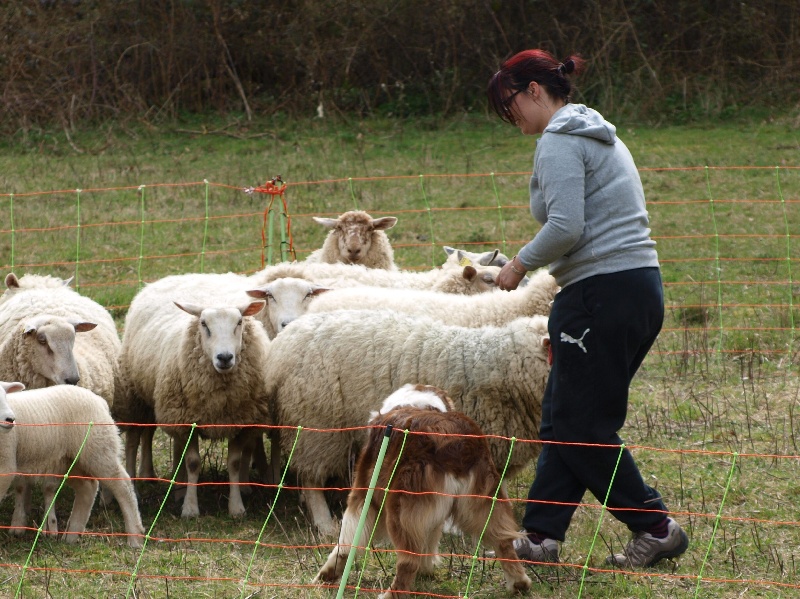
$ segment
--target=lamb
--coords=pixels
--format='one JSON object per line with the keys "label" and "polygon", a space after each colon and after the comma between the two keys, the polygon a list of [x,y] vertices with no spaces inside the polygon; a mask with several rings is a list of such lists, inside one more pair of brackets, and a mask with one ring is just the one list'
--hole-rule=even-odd
{"label": "lamb", "polygon": [[461,264],[464,259],[468,260],[473,263],[485,266],[496,266],[503,267],[510,259],[497,249],[490,251],[479,253],[471,252],[447,246],[442,246],[447,256],[446,263],[457,265]]}
{"label": "lamb", "polygon": [[275,273],[280,272],[282,276],[305,278],[321,286],[333,288],[373,286],[400,289],[433,289],[445,292],[470,293],[480,293],[496,288],[495,279],[501,267],[472,265],[478,276],[474,286],[464,289],[457,279],[464,276],[463,267],[451,268],[438,268],[420,272],[412,271],[390,271],[379,269],[369,269],[361,265],[343,264],[325,264],[301,262],[294,262],[270,266],[250,276],[250,283],[255,288],[275,278]]}
{"label": "lamb", "polygon": [[520,316],[549,315],[552,302],[559,288],[553,277],[544,268],[536,272],[527,286],[510,292],[497,290],[476,295],[455,295],[423,290],[401,290],[369,287],[332,290],[309,304],[308,312],[313,313],[329,312],[354,307],[361,309],[389,309],[410,314],[428,316],[446,324],[468,327],[502,326]]}
{"label": "lamb", "polygon": [[[349,452],[363,443],[363,433],[358,429],[389,394],[407,383],[431,384],[444,390],[455,402],[458,410],[475,419],[487,434],[526,439],[538,439],[542,397],[549,370],[548,355],[547,316],[519,318],[503,327],[466,328],[446,325],[426,317],[407,315],[388,310],[345,310],[329,313],[307,314],[297,319],[272,341],[270,360],[266,363],[268,399],[273,403],[276,425],[305,427],[293,449],[293,435],[280,434],[283,452],[293,451],[291,464],[306,489],[303,494],[315,525],[326,535],[336,532],[323,492],[312,490],[322,488],[329,477],[346,477]],[[519,442],[510,458],[508,476],[512,476],[538,454],[538,444]],[[509,444],[501,438],[490,442],[495,463],[505,464]],[[352,430],[323,433],[312,429],[348,429]]]}
{"label": "lamb", "polygon": [[[446,518],[450,518],[461,529],[476,537],[482,534],[487,544],[496,548],[509,592],[527,592],[532,584],[516,555],[512,542],[520,537],[504,485],[490,454],[489,445],[482,430],[471,418],[453,410],[452,401],[440,388],[408,384],[391,394],[370,420],[369,438],[356,463],[354,485],[349,494],[338,543],[315,578],[314,583],[339,580],[351,550],[364,551],[370,530],[375,529],[374,543],[389,537],[397,550],[396,575],[388,591],[378,597],[406,597],[413,589],[417,572],[432,574],[438,558],[437,551]],[[390,439],[374,493],[369,504],[364,531],[358,540],[355,535],[384,436]],[[492,498],[496,491],[499,502],[493,505]],[[386,492],[391,479],[391,492]]]}
{"label": "lamb", "polygon": [[93,300],[80,294],[69,287],[69,282],[52,276],[26,275],[18,279],[13,272],[6,276],[5,283],[7,288],[0,299],[0,377],[21,382],[31,389],[56,384],[78,384],[102,396],[110,405],[113,401],[118,377],[117,356],[122,345],[113,319],[105,308]]}
{"label": "lamb", "polygon": [[[229,514],[237,518],[245,513],[239,486],[242,450],[252,451],[259,433],[258,429],[246,425],[265,424],[270,420],[266,401],[263,364],[267,361],[269,341],[262,325],[251,317],[264,308],[264,301],[247,300],[238,304],[225,297],[225,290],[220,290],[218,300],[201,288],[193,287],[189,276],[177,288],[171,276],[145,286],[134,298],[127,314],[120,356],[120,370],[127,387],[113,407],[117,420],[134,423],[158,423],[174,440],[173,464],[179,465],[183,448],[187,448],[178,479],[189,482],[182,506],[182,517],[198,517],[197,486],[201,467],[198,436],[211,439],[228,439]],[[135,471],[136,455],[141,428],[131,426],[126,432],[126,461],[128,472]],[[197,434],[192,434],[190,423],[198,424]]]}
{"label": "lamb", "polygon": [[351,211],[341,214],[337,219],[314,217],[315,221],[330,230],[321,248],[311,253],[305,260],[310,263],[334,263],[361,264],[367,268],[376,269],[397,270],[393,256],[393,250],[385,231],[397,223],[397,217],[373,218],[364,211]]}
{"label": "lamb", "polygon": [[[64,535],[66,542],[75,543],[85,530],[98,491],[98,478],[112,492],[122,510],[128,545],[135,548],[142,547],[144,531],[133,486],[121,462],[121,440],[105,400],[89,390],[74,386],[58,385],[42,389],[23,391],[24,385],[17,382],[0,382],[0,495],[1,499],[16,479],[17,495],[25,494],[25,501],[17,501],[11,524],[11,532],[19,536],[26,531],[29,498],[28,485],[21,482],[33,475],[43,477],[45,505],[49,508],[61,479],[75,461],[67,482],[75,491],[73,507]],[[45,534],[59,534],[54,509],[45,515]],[[15,480],[14,473],[20,473]]]}

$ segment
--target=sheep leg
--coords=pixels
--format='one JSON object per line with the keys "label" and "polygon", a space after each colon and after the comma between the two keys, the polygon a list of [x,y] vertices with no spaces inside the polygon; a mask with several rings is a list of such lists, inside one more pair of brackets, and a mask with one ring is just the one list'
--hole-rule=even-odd
{"label": "sheep leg", "polygon": [[[243,430],[229,440],[228,445],[228,450],[227,465],[229,477],[229,500],[228,504],[229,514],[233,517],[237,518],[243,516],[245,512],[245,508],[242,501],[240,483],[240,476],[241,470],[245,467],[243,463],[243,448],[248,446],[252,449],[256,432],[249,430]],[[251,450],[248,454],[253,455]]]}
{"label": "sheep leg", "polygon": [[[199,509],[197,493],[197,488],[201,467],[201,459],[199,451],[199,435],[189,433],[188,442],[183,462],[185,467],[187,485],[181,513],[181,518],[193,518],[199,516]],[[184,435],[176,436],[176,448],[178,445],[182,448],[185,444],[179,444],[181,440],[186,441],[187,437]],[[237,458],[240,459],[240,452]]]}
{"label": "sheep leg", "polygon": [[173,437],[172,439],[173,461],[172,459],[173,468],[177,468],[174,472],[175,481],[179,484],[175,491],[174,495],[175,500],[182,502],[186,494],[187,471],[185,462],[184,449],[189,437]]}
{"label": "sheep leg", "polygon": [[[58,523],[54,503],[57,488],[61,480],[50,477],[45,477],[42,488],[44,503],[45,514],[43,518],[45,522],[44,533],[50,535],[58,535]],[[27,481],[26,512],[30,507],[30,499],[31,481]]]}
{"label": "sheep leg", "polygon": [[132,426],[125,432],[125,447],[126,469],[130,477],[132,478],[136,476],[136,468],[137,456],[142,432],[141,427],[136,426]]}
{"label": "sheep leg", "polygon": [[84,532],[94,504],[99,486],[97,479],[81,478],[68,478],[68,484],[75,490],[75,495],[72,510],[65,529],[64,536],[64,540],[68,543],[72,544],[77,542],[81,534]]}
{"label": "sheep leg", "polygon": [[[28,525],[28,514],[30,510],[31,498],[31,488],[27,476],[18,476],[12,479],[15,493],[15,505],[11,525],[11,532],[16,536],[21,536],[26,532]],[[50,506],[45,497],[46,508]]]}
{"label": "sheep leg", "polygon": [[268,476],[268,483],[276,485],[281,481],[281,460],[280,437],[280,431],[276,429],[277,430],[271,430],[268,435],[270,440],[270,460]]}
{"label": "sheep leg", "polygon": [[[302,490],[302,495],[307,507],[311,514],[312,521],[321,535],[328,536],[336,535],[337,525],[331,514],[323,492],[317,488],[306,488]],[[321,487],[323,484],[319,484],[315,487]]]}
{"label": "sheep leg", "polygon": [[156,478],[156,474],[154,468],[152,446],[153,448],[153,440],[156,429],[155,426],[142,427],[140,444],[141,448],[141,459],[139,473],[139,478]]}
{"label": "sheep leg", "polygon": [[128,545],[133,548],[141,548],[143,544],[144,527],[143,527],[133,484],[130,478],[120,464],[116,471],[106,478],[104,483],[113,494],[119,505],[123,515]]}

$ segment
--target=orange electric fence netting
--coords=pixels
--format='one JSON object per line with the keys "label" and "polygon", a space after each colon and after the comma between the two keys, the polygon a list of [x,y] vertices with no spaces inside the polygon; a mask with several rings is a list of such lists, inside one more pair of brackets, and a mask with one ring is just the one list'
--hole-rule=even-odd
{"label": "orange electric fence netting", "polygon": [[[633,390],[632,412],[627,428],[658,445],[627,445],[652,478],[662,481],[670,508],[690,534],[691,548],[675,567],[636,572],[608,568],[602,559],[625,543],[627,532],[614,525],[601,501],[580,502],[559,564],[537,565],[535,582],[563,588],[566,596],[591,596],[624,577],[632,584],[649,583],[653,596],[738,596],[751,587],[778,596],[800,590],[797,559],[800,530],[796,515],[798,457],[796,407],[794,274],[800,236],[800,167],[696,168],[641,169],[652,229],[662,266],[667,312],[665,326]],[[326,232],[309,218],[357,209],[400,219],[390,234],[398,265],[407,269],[432,268],[444,261],[443,245],[478,251],[497,248],[510,256],[537,231],[525,198],[528,173],[489,173],[476,175],[430,175],[285,182],[278,176],[261,186],[244,188],[205,181],[117,188],[0,194],[2,270],[74,277],[75,288],[108,308],[119,319],[142,284],[172,274],[191,272],[254,272],[279,260],[301,259],[320,246]],[[309,583],[335,543],[295,524],[306,521],[296,496],[303,482],[292,480],[289,454],[280,481],[254,482],[246,519],[232,521],[207,512],[192,524],[182,523],[166,500],[183,486],[173,477],[137,482],[146,533],[143,549],[122,553],[114,566],[95,567],[92,557],[49,542],[35,525],[24,540],[8,545],[1,561],[19,596],[43,594],[66,595],[83,581],[105,596],[188,594],[194,590],[246,597],[268,590],[276,596],[328,596]],[[429,597],[487,596],[503,588],[502,576],[495,562],[456,536],[447,538],[441,548],[443,575],[418,583],[419,593]],[[375,547],[348,582],[348,596],[384,589],[392,577],[391,547]],[[88,554],[93,544],[125,545],[115,507],[96,508],[81,546]],[[203,455],[205,494],[224,494],[224,460],[211,449]],[[529,479],[507,480],[514,512],[521,513]],[[336,429],[289,428],[282,434],[312,435]],[[326,489],[340,498],[346,487]],[[539,443],[530,439],[503,439],[515,443]],[[730,373],[740,382],[725,386]]]}

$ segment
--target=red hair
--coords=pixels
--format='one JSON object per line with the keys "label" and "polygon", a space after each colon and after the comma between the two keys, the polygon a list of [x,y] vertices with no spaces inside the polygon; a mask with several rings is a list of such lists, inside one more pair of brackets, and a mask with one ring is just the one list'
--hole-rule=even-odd
{"label": "red hair", "polygon": [[497,72],[490,78],[487,92],[490,107],[502,120],[514,124],[514,119],[508,99],[515,92],[525,90],[533,80],[543,87],[549,95],[566,103],[571,101],[573,87],[568,75],[573,73],[579,74],[584,70],[585,62],[579,55],[572,55],[561,62],[548,52],[540,49],[530,49],[518,53],[505,61]]}

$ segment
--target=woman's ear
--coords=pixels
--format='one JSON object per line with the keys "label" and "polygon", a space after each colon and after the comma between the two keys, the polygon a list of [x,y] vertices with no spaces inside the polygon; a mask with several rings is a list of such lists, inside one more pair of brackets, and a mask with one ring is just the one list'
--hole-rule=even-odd
{"label": "woman's ear", "polygon": [[527,93],[530,96],[534,99],[536,99],[539,93],[539,85],[536,81],[531,81],[528,86]]}

